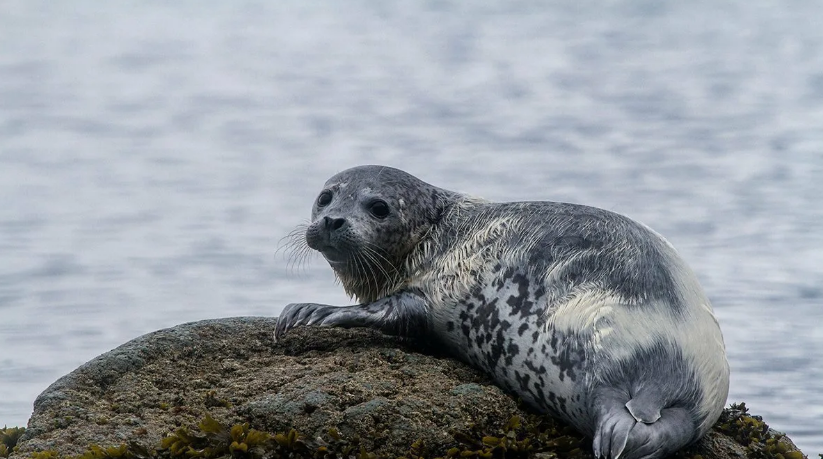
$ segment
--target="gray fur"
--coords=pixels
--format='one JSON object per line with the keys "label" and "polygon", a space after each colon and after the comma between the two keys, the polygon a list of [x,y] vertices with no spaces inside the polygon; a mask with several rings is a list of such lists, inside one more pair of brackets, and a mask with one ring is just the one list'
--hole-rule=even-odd
{"label": "gray fur", "polygon": [[[347,170],[329,179],[312,211],[312,223],[305,232],[307,244],[325,255],[346,290],[362,303],[344,308],[310,303],[287,305],[277,324],[277,337],[294,327],[304,325],[376,327],[388,333],[421,336],[438,341],[458,357],[489,373],[497,382],[538,409],[564,419],[592,438],[596,456],[632,459],[662,457],[701,437],[720,415],[728,390],[728,367],[720,331],[709,304],[694,275],[666,240],[646,227],[620,215],[587,206],[550,202],[493,203],[434,187],[402,171],[382,166],[363,166]],[[370,207],[378,200],[389,206],[386,216]]]}

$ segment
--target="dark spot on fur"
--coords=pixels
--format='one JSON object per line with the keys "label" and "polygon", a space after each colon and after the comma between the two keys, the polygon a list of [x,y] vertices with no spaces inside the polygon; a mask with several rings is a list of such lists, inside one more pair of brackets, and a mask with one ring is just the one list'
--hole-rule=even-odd
{"label": "dark spot on fur", "polygon": [[507,267],[502,276],[501,277],[502,280],[507,280],[511,279],[514,275],[515,271],[514,267]]}
{"label": "dark spot on fur", "polygon": [[512,315],[520,315],[522,320],[532,314],[532,308],[533,302],[529,300],[530,296],[528,290],[530,283],[528,278],[521,273],[517,273],[512,276],[512,282],[517,284],[518,292],[516,296],[512,295],[508,298],[507,303],[511,307]]}
{"label": "dark spot on fur", "polygon": [[475,285],[471,290],[471,294],[472,298],[476,299],[480,304],[486,303],[486,298],[483,292],[483,288],[482,285]]}
{"label": "dark spot on fur", "polygon": [[[566,376],[572,381],[576,381],[577,376],[575,372],[576,369],[581,369],[584,363],[585,357],[584,347],[576,337],[572,336],[564,336],[561,332],[555,331],[552,337],[552,346],[556,353],[551,359],[552,363],[559,369],[559,378],[562,382]],[[555,347],[556,343],[560,343],[560,348]]]}
{"label": "dark spot on fur", "polygon": [[506,356],[505,361],[506,365],[512,365],[513,357],[519,355],[519,347],[511,341],[506,350]]}
{"label": "dark spot on fur", "polygon": [[489,350],[485,355],[488,367],[489,368],[494,368],[498,367],[498,363],[503,355],[505,354],[504,341],[505,343],[505,337],[502,330],[498,329],[493,343],[490,343]]}
{"label": "dark spot on fur", "polygon": [[525,332],[525,331],[529,329],[529,325],[526,323],[522,323],[518,329],[518,335],[522,337]]}
{"label": "dark spot on fur", "polygon": [[463,323],[461,326],[461,330],[462,330],[464,336],[468,339],[470,339],[471,329],[471,328],[467,323]]}
{"label": "dark spot on fur", "polygon": [[472,322],[476,329],[483,329],[487,334],[498,328],[500,323],[499,314],[499,310],[496,305],[497,300],[496,298],[487,303],[481,303],[478,308]]}
{"label": "dark spot on fur", "polygon": [[544,388],[546,386],[543,384],[542,377],[533,383],[534,390],[535,389],[533,393],[535,394],[537,399],[545,406],[547,404],[546,396]]}
{"label": "dark spot on fur", "polygon": [[529,391],[529,384],[531,377],[529,374],[521,374],[517,371],[515,371],[515,378],[519,385],[522,391]]}
{"label": "dark spot on fur", "polygon": [[547,369],[544,365],[540,365],[540,367],[536,367],[532,361],[530,360],[525,360],[525,365],[534,373],[538,375],[545,374],[547,373]]}
{"label": "dark spot on fur", "polygon": [[562,413],[568,414],[567,408],[566,405],[566,398],[557,396],[559,397],[557,397],[559,411],[564,412]]}

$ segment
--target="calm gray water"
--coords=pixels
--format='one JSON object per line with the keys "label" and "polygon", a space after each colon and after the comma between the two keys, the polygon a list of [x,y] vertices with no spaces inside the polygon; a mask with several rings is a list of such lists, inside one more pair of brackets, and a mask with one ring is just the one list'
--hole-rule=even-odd
{"label": "calm gray water", "polygon": [[129,2],[5,0],[0,21],[0,424],[25,425],[36,394],[74,367],[143,333],[189,321],[240,315],[276,315],[288,301],[349,302],[319,256],[296,272],[276,250],[281,237],[308,217],[310,205],[323,182],[335,172],[363,162],[398,166],[438,185],[499,200],[551,199],[605,207],[643,221],[669,238],[698,273],[712,300],[725,334],[733,374],[730,401],[744,401],[776,428],[788,432],[808,455],[823,452],[823,88],[823,2],[615,1],[584,7],[565,2],[475,2],[471,6],[445,1],[370,2]]}

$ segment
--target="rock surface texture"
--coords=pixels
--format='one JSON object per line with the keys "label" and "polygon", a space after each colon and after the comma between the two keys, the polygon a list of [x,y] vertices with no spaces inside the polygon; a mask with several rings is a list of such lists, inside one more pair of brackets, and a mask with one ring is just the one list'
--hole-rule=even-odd
{"label": "rock surface texture", "polygon": [[[420,345],[366,330],[299,328],[277,343],[272,342],[276,318],[230,318],[186,324],[144,335],[92,360],[53,384],[37,398],[27,429],[10,458],[27,458],[38,452],[53,451],[53,456],[122,457],[276,457],[286,455],[312,457],[447,457],[528,457],[591,457],[591,443],[560,423],[530,413],[479,373],[455,360],[422,354]],[[678,457],[803,459],[791,442],[742,409],[727,410],[711,434]],[[90,447],[98,452],[89,456]]]}

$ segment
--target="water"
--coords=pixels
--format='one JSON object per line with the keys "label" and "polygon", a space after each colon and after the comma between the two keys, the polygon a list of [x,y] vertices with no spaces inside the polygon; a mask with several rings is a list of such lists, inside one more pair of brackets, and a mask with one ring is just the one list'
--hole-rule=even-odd
{"label": "water", "polygon": [[284,304],[295,301],[349,303],[318,256],[303,271],[290,271],[276,250],[280,238],[308,216],[311,201],[327,177],[354,164],[381,163],[403,168],[434,184],[499,200],[546,199],[586,203],[630,215],[666,235],[695,269],[713,301],[726,338],[733,373],[730,401],[744,401],[811,455],[823,452],[823,257],[823,35],[821,2],[613,1],[590,8],[563,2],[509,2],[479,6],[440,1],[314,3],[288,2],[126,2],[6,0],[0,14],[0,410],[0,424],[24,425],[35,397],[53,381],[88,360],[146,332],[193,320],[244,315],[277,315]]}

